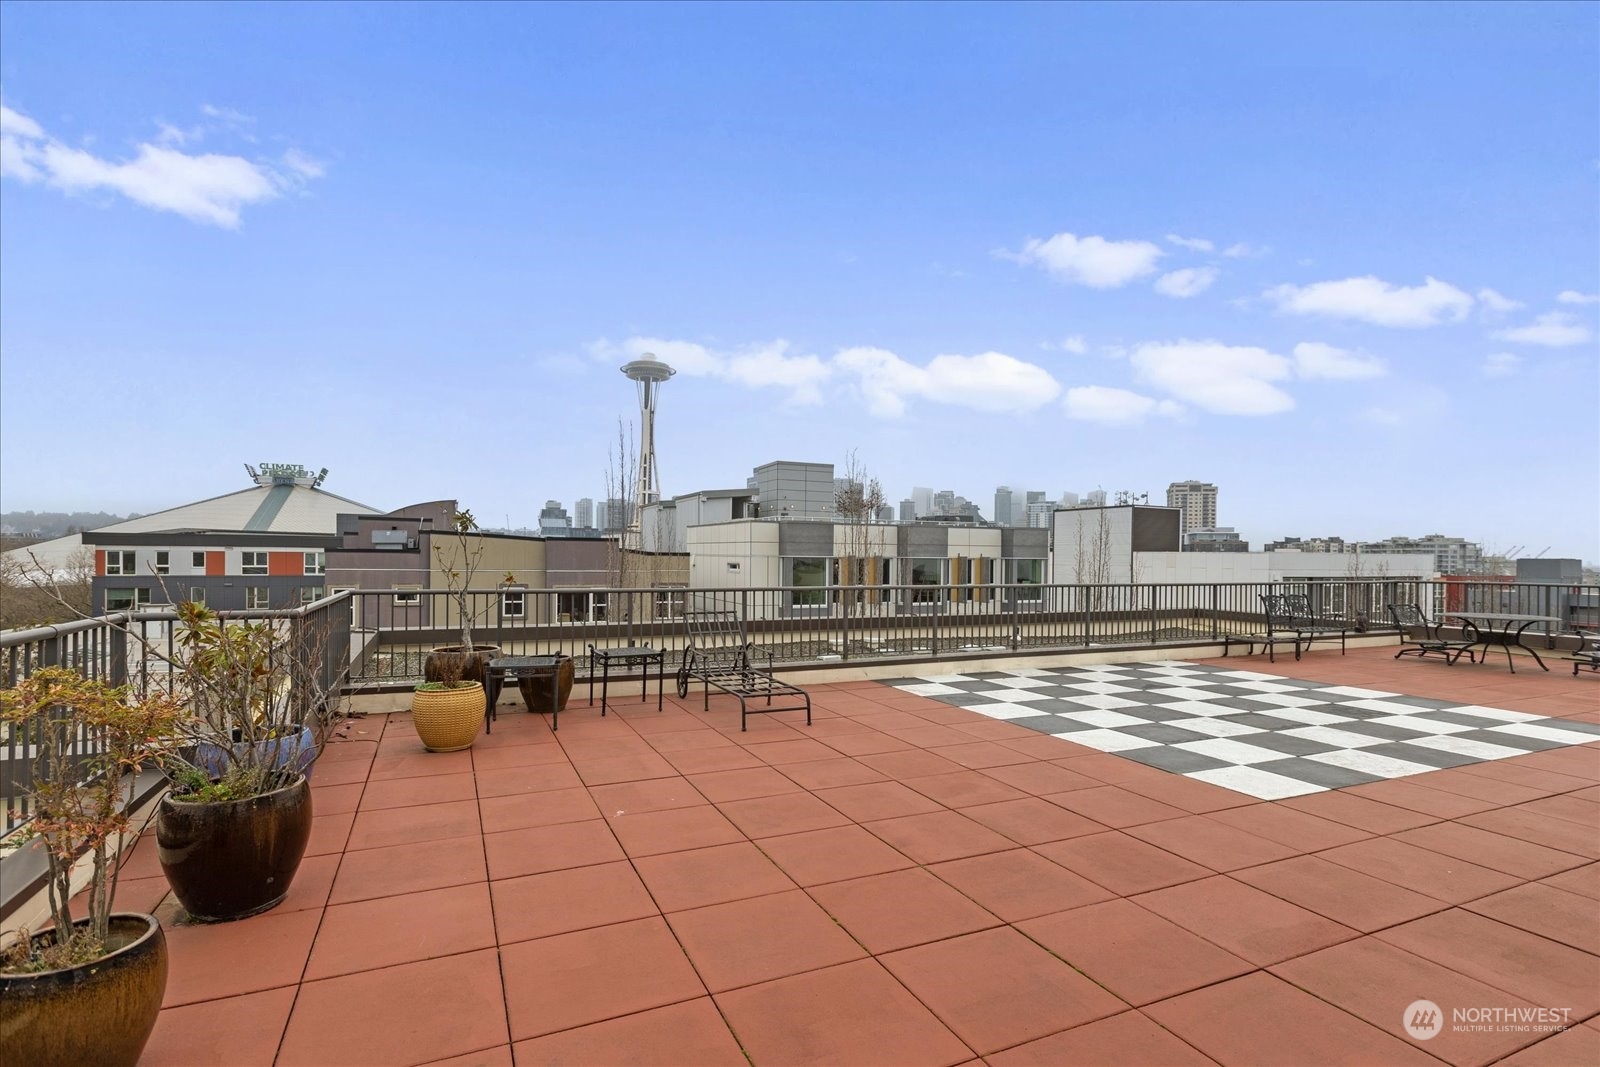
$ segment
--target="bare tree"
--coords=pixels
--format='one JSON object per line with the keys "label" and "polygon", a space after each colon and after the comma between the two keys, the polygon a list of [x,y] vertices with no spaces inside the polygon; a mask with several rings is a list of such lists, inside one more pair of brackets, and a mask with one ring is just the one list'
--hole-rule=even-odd
{"label": "bare tree", "polygon": [[844,484],[835,489],[834,509],[843,537],[843,545],[834,547],[844,611],[849,614],[864,610],[866,605],[877,601],[878,594],[867,589],[880,585],[880,556],[874,529],[878,513],[886,501],[880,482],[869,474],[854,448],[846,454]]}
{"label": "bare tree", "polygon": [[[607,559],[607,583],[613,589],[633,587],[637,578],[636,554],[639,548],[633,513],[639,480],[638,455],[632,423],[618,417],[616,439],[609,448],[604,478],[607,501],[605,529],[608,544]],[[632,618],[632,603],[608,604],[608,617]]]}
{"label": "bare tree", "polygon": [[94,551],[85,546],[74,550],[60,567],[51,567],[29,550],[25,561],[13,552],[0,557],[0,630],[54,624],[89,615],[92,609],[92,585],[94,574]]}

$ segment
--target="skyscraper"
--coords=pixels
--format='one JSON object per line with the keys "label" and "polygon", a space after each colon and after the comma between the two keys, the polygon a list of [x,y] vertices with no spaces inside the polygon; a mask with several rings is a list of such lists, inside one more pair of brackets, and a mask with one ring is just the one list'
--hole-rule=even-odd
{"label": "skyscraper", "polygon": [[993,518],[996,523],[1002,525],[1012,525],[1013,493],[1009,486],[998,486],[995,492]]}
{"label": "skyscraper", "polygon": [[573,522],[574,528],[587,529],[594,527],[594,501],[590,498],[580,498],[575,502]]}
{"label": "skyscraper", "polygon": [[1192,481],[1172,482],[1167,489],[1167,506],[1182,509],[1182,529],[1184,533],[1198,529],[1211,529],[1217,527],[1217,501],[1218,491],[1215,484]]}

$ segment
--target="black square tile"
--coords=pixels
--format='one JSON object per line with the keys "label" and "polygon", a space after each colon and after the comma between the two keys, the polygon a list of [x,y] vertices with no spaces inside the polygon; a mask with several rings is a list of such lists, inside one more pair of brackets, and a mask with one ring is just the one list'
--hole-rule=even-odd
{"label": "black square tile", "polygon": [[1365,748],[1360,751],[1441,769],[1457,767],[1483,762],[1482,758],[1397,742],[1377,745]]}
{"label": "black square tile", "polygon": [[1261,733],[1241,736],[1236,738],[1255,746],[1295,756],[1304,756],[1339,750],[1336,746],[1294,736],[1283,732],[1271,731]]}
{"label": "black square tile", "polygon": [[1160,723],[1124,726],[1115,728],[1116,732],[1159,742],[1164,745],[1172,745],[1184,742],[1208,739],[1211,735],[1182,729],[1176,726]]}
{"label": "black square tile", "polygon": [[1292,757],[1287,759],[1264,762],[1252,765],[1260,769],[1326,788],[1335,789],[1383,780],[1377,776],[1299,757]]}
{"label": "black square tile", "polygon": [[1185,750],[1163,745],[1158,747],[1124,750],[1116,755],[1160,769],[1181,774],[1197,771],[1218,769],[1232,765],[1220,760]]}
{"label": "black square tile", "polygon": [[1305,723],[1279,718],[1267,714],[1257,713],[1244,713],[1242,714],[1225,716],[1229,721],[1265,731],[1272,731],[1285,730],[1305,726]]}
{"label": "black square tile", "polygon": [[1382,738],[1392,741],[1404,741],[1433,735],[1423,731],[1409,729],[1388,724],[1372,722],[1364,720],[1355,720],[1338,727],[1341,729],[1369,736]]}
{"label": "black square tile", "polygon": [[1566,747],[1562,742],[1510,733],[1497,732],[1487,729],[1466,731],[1453,736],[1524,750],[1528,752],[1542,751]]}

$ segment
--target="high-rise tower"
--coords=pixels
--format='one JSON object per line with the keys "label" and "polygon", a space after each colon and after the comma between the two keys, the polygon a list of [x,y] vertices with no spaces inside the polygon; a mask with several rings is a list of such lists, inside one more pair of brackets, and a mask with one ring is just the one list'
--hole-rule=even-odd
{"label": "high-rise tower", "polygon": [[623,374],[637,384],[640,403],[640,429],[637,486],[632,514],[629,518],[628,531],[637,547],[644,506],[659,499],[660,489],[654,442],[654,420],[659,386],[675,374],[675,370],[650,353],[646,353],[620,368]]}

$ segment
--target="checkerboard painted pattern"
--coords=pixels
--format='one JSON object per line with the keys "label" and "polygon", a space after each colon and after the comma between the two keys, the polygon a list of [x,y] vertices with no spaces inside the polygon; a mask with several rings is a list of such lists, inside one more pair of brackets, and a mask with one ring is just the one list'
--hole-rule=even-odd
{"label": "checkerboard painted pattern", "polygon": [[1493,708],[1182,662],[1144,664],[981,672],[888,680],[897,688],[1259,798],[1277,799],[1600,740],[1600,725]]}

